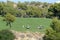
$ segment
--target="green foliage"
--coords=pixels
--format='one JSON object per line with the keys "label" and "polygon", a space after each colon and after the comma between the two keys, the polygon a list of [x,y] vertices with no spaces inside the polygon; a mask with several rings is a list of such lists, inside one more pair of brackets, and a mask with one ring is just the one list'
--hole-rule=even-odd
{"label": "green foliage", "polygon": [[14,16],[9,13],[6,14],[4,19],[5,19],[7,27],[9,25],[11,29],[12,24],[11,26],[11,23],[15,21],[15,16]]}
{"label": "green foliage", "polygon": [[[29,8],[29,5],[27,11],[26,9],[26,13],[28,16],[35,17],[40,17],[42,14],[42,10],[39,8],[35,6],[30,6]],[[38,11],[37,12],[37,10],[38,10]]]}
{"label": "green foliage", "polygon": [[46,31],[46,35],[42,38],[45,40],[54,40],[56,36],[55,37],[56,33],[55,31],[51,29],[47,29]]}
{"label": "green foliage", "polygon": [[56,31],[56,32],[60,32],[60,21],[56,18],[54,18],[52,22],[52,26],[51,24],[52,29]]}
{"label": "green foliage", "polygon": [[53,16],[58,17],[60,17],[60,3],[54,3],[56,4],[52,4],[49,9],[50,12],[53,12]]}
{"label": "green foliage", "polygon": [[18,1],[17,7],[18,5],[18,8],[25,10],[27,9],[27,5],[23,3],[19,2]]}
{"label": "green foliage", "polygon": [[11,31],[7,30],[1,30],[0,33],[0,40],[14,40],[15,36],[14,35]]}
{"label": "green foliage", "polygon": [[[15,2],[7,1],[7,3],[6,2],[3,2],[2,3],[0,2],[1,5],[0,5],[0,15],[4,16],[5,14],[10,13],[10,14],[13,14],[14,16],[16,16],[16,17],[46,17],[48,13],[48,3],[41,3],[41,2],[24,2],[24,3],[18,2],[18,3],[14,3]],[[16,5],[14,6],[14,5]],[[28,3],[28,4],[27,4]],[[16,6],[16,7],[15,7]],[[37,11],[38,10],[38,11]]]}
{"label": "green foliage", "polygon": [[44,36],[44,40],[60,40],[60,20],[57,19],[59,18],[54,18],[52,21],[51,28],[53,29],[48,29],[45,37]]}
{"label": "green foliage", "polygon": [[14,22],[15,18],[15,16],[14,16],[9,13],[8,12],[5,16],[6,21]]}
{"label": "green foliage", "polygon": [[60,32],[57,32],[51,29],[49,29],[45,32],[47,32],[43,39],[46,40],[60,40]]}
{"label": "green foliage", "polygon": [[6,6],[4,2],[0,2],[0,15],[4,16],[5,15],[4,6]]}
{"label": "green foliage", "polygon": [[[7,1],[7,3],[6,2],[0,2],[0,15],[4,16],[7,13],[13,14],[14,16],[17,16],[17,17],[25,17],[26,15],[27,17],[37,17],[40,18],[40,17],[48,17],[48,18],[51,18],[51,17],[60,17],[60,3],[49,4],[49,3],[34,2],[34,1],[33,2],[24,2],[24,3],[18,2],[18,3],[15,3],[10,1]],[[14,6],[14,5],[16,5]],[[16,7],[15,7],[16,6]]]}

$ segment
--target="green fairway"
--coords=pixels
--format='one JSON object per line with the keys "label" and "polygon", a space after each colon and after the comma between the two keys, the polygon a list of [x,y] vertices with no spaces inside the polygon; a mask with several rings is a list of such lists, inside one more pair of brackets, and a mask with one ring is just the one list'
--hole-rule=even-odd
{"label": "green fairway", "polygon": [[[46,29],[50,27],[51,19],[41,18],[16,18],[16,19],[12,25],[12,28],[11,29],[18,31],[25,32],[25,31],[38,32],[45,32]],[[10,29],[9,26],[6,26],[6,22],[2,21],[3,19],[4,18],[0,17],[0,30],[5,29]],[[39,26],[42,25],[44,27],[42,29],[38,29],[38,25]],[[26,29],[26,28],[29,24],[30,28],[31,29]],[[23,28],[23,26],[24,26],[24,27]]]}

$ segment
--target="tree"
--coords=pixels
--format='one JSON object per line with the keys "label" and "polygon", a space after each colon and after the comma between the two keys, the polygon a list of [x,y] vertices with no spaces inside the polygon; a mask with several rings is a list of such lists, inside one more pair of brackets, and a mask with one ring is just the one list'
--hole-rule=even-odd
{"label": "tree", "polygon": [[49,12],[48,14],[48,8],[46,7],[42,9],[42,15],[40,16],[44,17],[48,16]]}
{"label": "tree", "polygon": [[21,17],[25,17],[24,16],[26,13],[24,10],[20,10],[21,16]]}
{"label": "tree", "polygon": [[55,33],[55,31],[51,29],[47,29],[46,31],[46,35],[42,38],[45,40],[54,40],[55,38],[56,31]]}
{"label": "tree", "polygon": [[15,16],[14,16],[9,13],[8,12],[5,16],[6,25],[8,26],[9,24],[10,28],[12,27],[11,23],[15,21]]}
{"label": "tree", "polygon": [[26,10],[27,9],[27,5],[24,3],[18,2],[17,6],[18,6],[19,9]]}
{"label": "tree", "polygon": [[15,38],[15,36],[11,31],[7,30],[0,30],[0,40],[14,40]]}
{"label": "tree", "polygon": [[[35,6],[28,6],[28,10],[27,8],[26,13],[29,17],[40,17],[42,13],[40,12],[42,12],[41,9]],[[38,11],[37,12],[37,10],[38,10]]]}
{"label": "tree", "polygon": [[54,18],[51,25],[51,28],[57,32],[60,32],[60,21],[56,18]]}
{"label": "tree", "polygon": [[46,34],[43,39],[46,40],[60,40],[60,20],[59,20],[56,18],[54,18],[51,25],[51,29],[48,29],[46,32]]}
{"label": "tree", "polygon": [[5,5],[6,6],[4,2],[0,2],[0,15],[4,16],[6,12],[4,10]]}
{"label": "tree", "polygon": [[58,17],[60,18],[60,3],[54,3],[56,4],[52,4],[48,10],[49,12],[53,12],[53,16]]}

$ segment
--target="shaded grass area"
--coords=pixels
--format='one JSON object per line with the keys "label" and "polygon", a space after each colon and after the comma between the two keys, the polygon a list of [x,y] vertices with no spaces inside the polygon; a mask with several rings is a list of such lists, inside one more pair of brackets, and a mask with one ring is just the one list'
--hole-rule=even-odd
{"label": "shaded grass area", "polygon": [[[24,32],[28,31],[35,32],[45,32],[46,29],[50,28],[51,20],[52,19],[42,18],[16,18],[16,20],[15,20],[13,24],[12,22],[12,28],[11,29],[13,30]],[[6,22],[2,21],[3,19],[4,18],[0,17],[0,30],[5,29],[10,29],[9,27],[10,26],[6,26]],[[36,28],[39,26],[42,25],[44,27],[41,29]],[[31,29],[26,29],[26,28],[29,24],[30,28]],[[24,27],[23,28],[23,26],[24,26]]]}

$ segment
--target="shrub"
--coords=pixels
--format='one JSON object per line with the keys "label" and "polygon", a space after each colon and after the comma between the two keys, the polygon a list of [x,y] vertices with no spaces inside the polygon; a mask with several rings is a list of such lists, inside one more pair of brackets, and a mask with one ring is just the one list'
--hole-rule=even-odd
{"label": "shrub", "polygon": [[4,30],[0,31],[0,40],[14,40],[15,36],[14,35],[11,31],[7,30]]}

